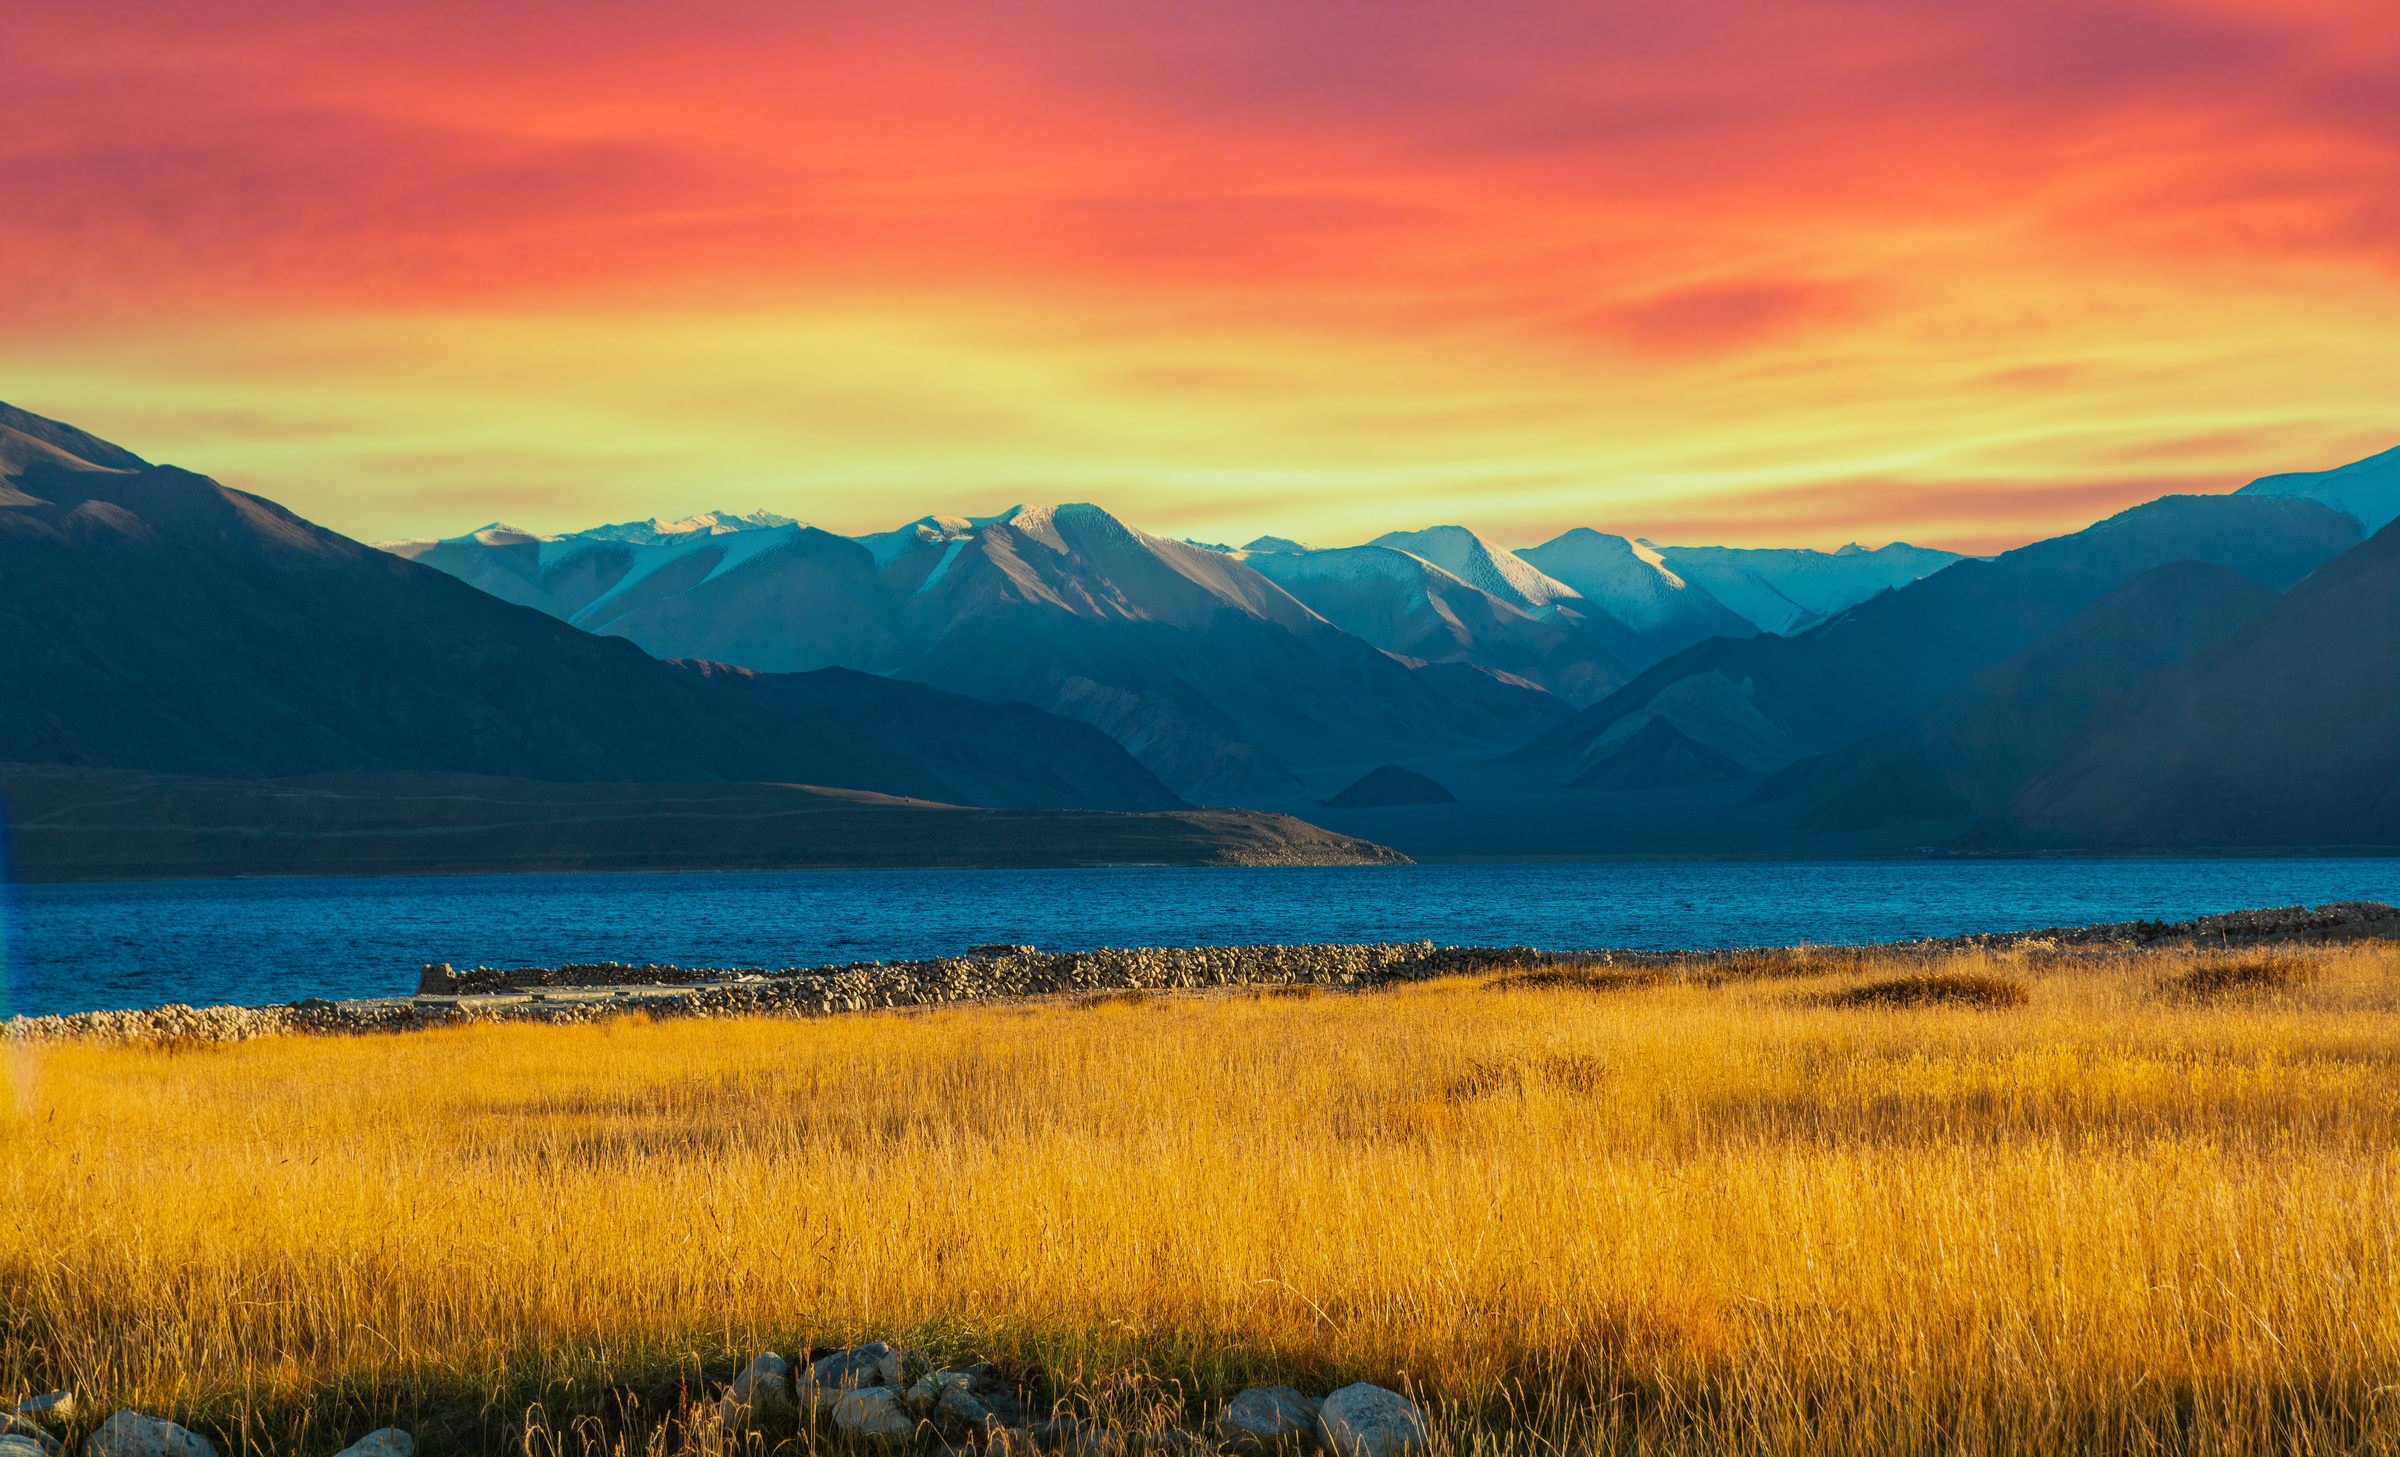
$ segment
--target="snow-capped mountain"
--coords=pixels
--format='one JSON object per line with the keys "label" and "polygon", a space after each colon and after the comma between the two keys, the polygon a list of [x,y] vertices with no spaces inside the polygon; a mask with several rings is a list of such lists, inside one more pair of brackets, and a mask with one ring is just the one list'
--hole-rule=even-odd
{"label": "snow-capped mountain", "polygon": [[1234,555],[1329,621],[1387,652],[1430,663],[1462,663],[1548,690],[1574,705],[1592,701],[1628,681],[1639,665],[1628,665],[1601,649],[1567,617],[1538,618],[1418,556],[1393,547],[1370,545],[1317,551],[1248,550]]}
{"label": "snow-capped mountain", "polygon": [[1587,652],[1597,658],[1612,660],[1637,670],[1663,655],[1642,636],[1598,604],[1584,599],[1573,587],[1549,577],[1528,562],[1462,526],[1442,525],[1416,531],[1388,533],[1368,543],[1416,554],[1475,587],[1537,619],[1561,623],[1585,639]]}
{"label": "snow-capped mountain", "polygon": [[665,523],[654,517],[644,521],[605,525],[574,533],[576,537],[644,545],[653,545],[698,537],[728,534],[795,525],[794,519],[763,510],[739,513],[720,510],[706,512]]}
{"label": "snow-capped mountain", "polygon": [[[2282,591],[2359,540],[2358,521],[2318,502],[2230,496],[2167,496],[2073,533],[1981,560],[1962,560],[1926,578],[1856,604],[1828,622],[1796,635],[1710,639],[1649,668],[1626,687],[1510,756],[1515,763],[1551,765],[1573,780],[1626,753],[1683,771],[1697,754],[1752,775],[1890,729],[1981,671],[2022,650],[2125,582],[2169,562],[2201,561],[2231,569],[2273,590]],[[1664,729],[1643,749],[1632,741],[1660,718],[1686,743],[1662,744]],[[1622,775],[1608,777],[1609,787],[1637,787]]]}
{"label": "snow-capped mountain", "polygon": [[1579,594],[1570,586],[1546,576],[1542,571],[1463,526],[1444,525],[1413,531],[1394,531],[1373,539],[1368,545],[1398,549],[1419,556],[1479,589],[1535,617],[1549,617],[1578,604]]}
{"label": "snow-capped mountain", "polygon": [[1754,636],[1758,627],[1717,600],[1706,588],[1674,572],[1655,548],[1588,528],[1576,528],[1536,547],[1520,549],[1514,554],[1644,636],[1662,657],[1712,636]]}
{"label": "snow-capped mountain", "polygon": [[[862,674],[754,675],[712,664],[667,663],[515,607],[308,522],[270,502],[173,466],[158,466],[56,421],[0,405],[0,762],[244,779],[344,773],[345,789],[304,813],[310,833],[363,824],[364,805],[486,793],[455,776],[628,785],[724,782],[813,785],[976,805],[1140,811],[1178,807],[1178,798],[1100,733],[1053,715]],[[381,828],[400,854],[386,865],[422,865],[457,837],[406,816]],[[547,544],[499,525],[461,538],[453,556],[524,560]],[[560,829],[579,843],[608,842],[604,816]],[[189,843],[194,830],[168,822],[160,840]],[[205,844],[189,863],[225,873]],[[647,549],[590,541],[582,545],[617,554]],[[653,824],[686,812],[660,801]]]}
{"label": "snow-capped mountain", "polygon": [[1829,619],[1881,592],[1925,577],[1962,558],[1959,554],[1894,542],[1871,552],[1851,543],[1833,553],[1800,549],[1659,546],[1639,538],[1633,544],[1655,553],[1663,565],[1763,631],[1789,636]]}
{"label": "snow-capped mountain", "polygon": [[1287,769],[1369,752],[1390,756],[1516,741],[1558,716],[1526,710],[1530,688],[1483,675],[1427,674],[1337,627],[1236,557],[1137,532],[1093,505],[1022,506],[992,517],[929,516],[895,530],[848,539],[795,523],[644,545],[579,535],[549,541],[499,529],[397,550],[500,595],[669,658],[701,658],[778,673],[841,666],[906,678],[991,700],[1019,699],[1099,726],[1186,796],[1277,793],[1297,788]]}
{"label": "snow-capped mountain", "polygon": [[2367,532],[2373,533],[2400,516],[2400,446],[2327,471],[2276,474],[2263,477],[2241,488],[2236,495],[2298,496],[2314,499],[2358,518]]}

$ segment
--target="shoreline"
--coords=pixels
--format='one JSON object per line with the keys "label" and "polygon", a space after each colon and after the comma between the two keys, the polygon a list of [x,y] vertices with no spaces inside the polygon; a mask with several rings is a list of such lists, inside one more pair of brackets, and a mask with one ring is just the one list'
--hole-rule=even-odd
{"label": "shoreline", "polygon": [[2136,921],[2049,927],[1870,945],[1654,950],[1447,946],[1427,942],[1116,948],[1045,953],[1027,945],[972,946],[959,956],[781,968],[717,968],[597,963],[515,968],[426,966],[413,994],[336,1001],[313,997],[285,1004],[153,1007],[13,1017],[0,1024],[0,1044],[230,1042],[270,1036],[393,1033],[488,1022],[586,1023],[635,1013],[654,1018],[811,1017],[1109,995],[1221,994],[1245,990],[1361,991],[1446,977],[1565,965],[1705,969],[1767,954],[1819,951],[1846,957],[1929,958],[1992,951],[2065,956],[2206,947],[2400,940],[2400,909],[2379,901],[2237,910],[2178,922]]}

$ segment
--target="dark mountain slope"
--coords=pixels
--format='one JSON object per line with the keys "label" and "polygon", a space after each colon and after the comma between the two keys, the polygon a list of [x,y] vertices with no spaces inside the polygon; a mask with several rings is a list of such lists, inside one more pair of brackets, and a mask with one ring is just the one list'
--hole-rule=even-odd
{"label": "dark mountain slope", "polygon": [[2096,717],[2060,762],[1960,839],[1963,847],[1994,849],[2400,845],[2400,523],[2394,523],[2324,567],[2235,633],[2148,677],[2138,691]]}
{"label": "dark mountain slope", "polygon": [[2216,563],[2280,591],[2357,541],[2358,520],[2312,501],[2275,497],[2184,497],[2149,502],[2074,534],[2029,545],[1986,562],[1969,560],[1855,606],[1831,622],[1791,638],[1713,639],[1649,668],[1631,683],[1508,757],[1573,776],[1640,728],[1645,716],[1665,716],[1698,745],[1758,772],[1889,729],[1979,672],[2031,644],[2119,585],[2166,562],[2190,559]]}
{"label": "dark mountain slope", "polygon": [[1569,783],[1574,788],[1615,791],[1673,788],[1722,783],[1749,777],[1742,766],[1697,744],[1665,716],[1650,717],[1639,731],[1622,740]]}
{"label": "dark mountain slope", "polygon": [[[1298,792],[1287,766],[1515,743],[1571,711],[1529,678],[1585,685],[1584,699],[1624,681],[1624,668],[1569,643],[1576,625],[1538,621],[1411,557],[1381,551],[1411,577],[1439,576],[1465,605],[1408,638],[1415,653],[1350,635],[1234,556],[1135,532],[1094,506],[1022,506],[992,518],[929,517],[898,530],[850,540],[795,524],[636,546],[584,539],[542,540],[496,526],[449,541],[392,543],[390,549],[595,632],[628,638],[659,657],[703,658],[778,673],[839,666],[908,678],[995,701],[1017,699],[1100,727],[1180,792],[1197,797]],[[1448,658],[1508,675],[1411,671]]]}
{"label": "dark mountain slope", "polygon": [[2050,763],[2098,711],[2137,689],[2144,676],[2238,630],[2276,600],[2273,592],[2236,572],[2204,562],[2181,561],[2156,568],[2110,593],[2031,646],[1978,675],[1895,729],[1828,755],[1794,763],[1763,785],[1753,803],[1794,803],[1803,829],[1852,830],[1979,815],[1996,809]]}
{"label": "dark mountain slope", "polygon": [[1254,865],[1407,863],[1397,853],[1274,813],[1186,808],[1152,813],[967,808],[849,790],[775,783],[573,784],[458,775],[381,772],[234,780],[0,763],[0,799],[9,805],[12,873],[27,881],[294,875],[400,875],[958,866],[1023,867],[1105,864]]}
{"label": "dark mountain slope", "polygon": [[673,663],[702,684],[702,696],[747,725],[762,740],[795,762],[835,765],[847,758],[858,761],[848,772],[810,782],[841,788],[865,788],[872,779],[882,792],[949,803],[1002,808],[1102,807],[1147,811],[1187,807],[1100,729],[1017,702],[995,704],[917,684],[834,667],[801,674],[763,674],[718,663],[683,660]]}
{"label": "dark mountain slope", "polygon": [[1267,578],[1227,556],[1133,531],[1094,506],[1027,508],[949,542],[928,542],[885,566],[884,581],[904,598],[902,637],[914,651],[890,665],[894,674],[987,699],[1018,699],[1100,725],[1186,796],[1287,791],[1297,787],[1283,768],[1499,741],[1506,727],[1475,705],[1450,699],[1394,657],[1335,627]]}
{"label": "dark mountain slope", "polygon": [[1371,771],[1322,804],[1326,807],[1344,809],[1456,803],[1456,797],[1438,782],[1402,766],[1387,764]]}
{"label": "dark mountain slope", "polygon": [[[1563,611],[1539,618],[1422,558],[1396,548],[1373,545],[1302,553],[1242,553],[1240,559],[1328,621],[1377,648],[1417,662],[1470,665],[1542,687],[1558,697],[1558,719],[1629,680],[1633,672],[1573,616]],[[1656,653],[1645,653],[1638,663],[1655,659]]]}
{"label": "dark mountain slope", "polygon": [[[453,772],[565,781],[775,780],[904,793],[951,785],[938,768],[838,724],[811,737],[770,728],[694,675],[655,661],[625,640],[594,636],[308,523],[274,504],[173,467],[153,466],[55,423],[9,411],[11,502],[0,506],[0,759],[245,778],[362,770]],[[1157,808],[1164,790],[1120,752],[1067,723],[1036,734],[1020,713],[954,698],[946,713],[957,733],[989,737],[984,767],[965,778],[1001,804],[1058,804],[1059,785],[1114,786],[1092,808]],[[893,683],[886,718],[924,711],[926,689]],[[110,466],[66,452],[60,441],[133,466]],[[1026,765],[1013,780],[998,770],[1014,754]]]}

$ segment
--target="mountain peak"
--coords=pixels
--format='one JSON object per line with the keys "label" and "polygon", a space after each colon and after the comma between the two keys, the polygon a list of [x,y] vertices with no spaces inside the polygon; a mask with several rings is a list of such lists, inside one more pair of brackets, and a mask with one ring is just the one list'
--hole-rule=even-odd
{"label": "mountain peak", "polygon": [[652,545],[744,531],[799,525],[794,519],[759,509],[744,514],[717,509],[665,522],[655,517],[643,521],[609,524],[569,533],[570,538],[619,542],[636,545]]}
{"label": "mountain peak", "polygon": [[2326,471],[2285,473],[2262,477],[2240,488],[2236,495],[2292,496],[2313,499],[2358,518],[2367,532],[2373,533],[2394,519],[2400,519],[2400,446]]}
{"label": "mountain peak", "polygon": [[1550,577],[1518,555],[1497,548],[1468,528],[1456,525],[1442,525],[1415,531],[1390,532],[1367,544],[1388,547],[1414,554],[1509,604],[1538,617],[1552,616],[1565,606],[1583,601],[1580,592]]}

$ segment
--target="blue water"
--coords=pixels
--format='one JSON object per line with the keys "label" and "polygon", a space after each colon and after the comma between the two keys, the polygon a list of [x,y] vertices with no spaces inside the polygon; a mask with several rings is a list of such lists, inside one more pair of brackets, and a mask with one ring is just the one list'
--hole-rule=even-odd
{"label": "blue water", "polygon": [[2215,860],[1560,863],[1356,868],[993,870],[134,882],[17,886],[0,912],[0,951],[7,961],[0,1016],[121,1007],[406,994],[423,963],[542,965],[598,960],[771,968],[956,953],[972,942],[1023,942],[1058,951],[1096,946],[1406,940],[1561,948],[1659,948],[1870,941],[2142,918],[2170,919],[2253,906],[2400,899],[2400,859],[2222,859]]}

